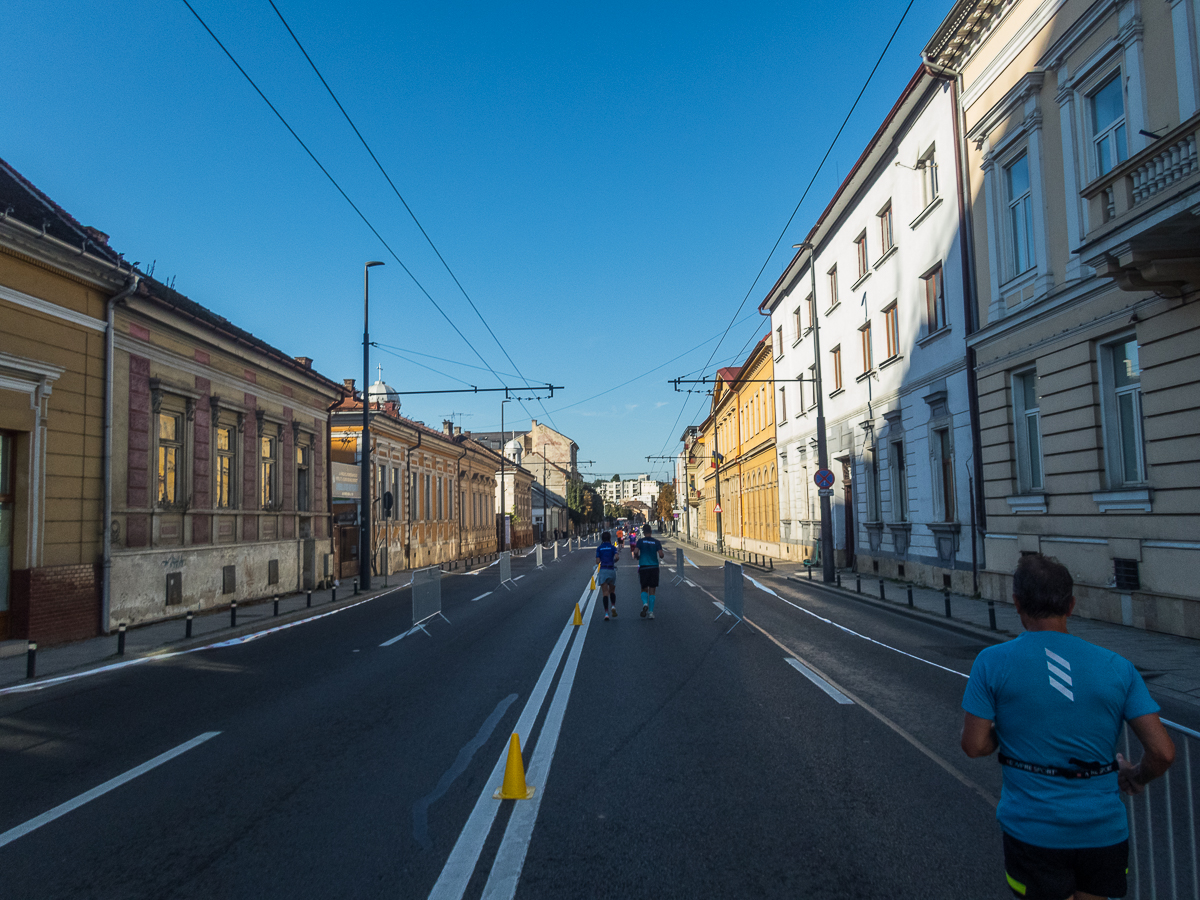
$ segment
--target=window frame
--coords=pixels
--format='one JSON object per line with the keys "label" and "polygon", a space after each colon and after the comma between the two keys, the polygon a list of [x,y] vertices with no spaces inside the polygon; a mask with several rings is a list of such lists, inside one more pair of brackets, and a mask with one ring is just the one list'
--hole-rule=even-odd
{"label": "window frame", "polygon": [[882,310],[884,317],[886,345],[887,354],[885,362],[899,357],[901,348],[899,334],[898,311],[898,301],[894,300]]}
{"label": "window frame", "polygon": [[[1142,349],[1134,331],[1107,338],[1099,343],[1102,404],[1101,408],[1104,433],[1106,480],[1110,489],[1141,488],[1148,486],[1149,474],[1145,450],[1145,429],[1142,397],[1140,355]],[[1139,364],[1137,385],[1117,386],[1116,381],[1113,353],[1116,348],[1130,342],[1136,346]],[[1135,416],[1133,422],[1133,448],[1135,452],[1138,478],[1129,478],[1125,466],[1124,430],[1121,420],[1120,399],[1124,396],[1133,396],[1132,406]]]}
{"label": "window frame", "polygon": [[916,167],[920,174],[921,180],[922,209],[926,209],[939,198],[937,177],[936,144],[932,144],[918,160]]}
{"label": "window frame", "polygon": [[858,328],[860,335],[863,367],[861,375],[866,375],[871,373],[874,369],[873,351],[872,324],[870,319]]}
{"label": "window frame", "polygon": [[[1093,85],[1086,90],[1084,107],[1087,126],[1087,138],[1090,148],[1089,170],[1092,178],[1099,178],[1121,165],[1129,157],[1128,108],[1123,67],[1117,66],[1092,79]],[[1117,82],[1121,103],[1121,115],[1106,126],[1102,132],[1097,132],[1095,103],[1099,94],[1113,82]],[[1113,162],[1106,170],[1103,166],[1101,156],[1101,145],[1109,141],[1114,154]],[[1117,132],[1124,132],[1123,146],[1117,136]]]}
{"label": "window frame", "polygon": [[[1036,367],[1012,373],[1012,400],[1014,419],[1015,443],[1017,467],[1017,494],[1042,493],[1045,488],[1044,451],[1040,426],[1040,396]],[[1027,384],[1032,384],[1038,405],[1032,408],[1027,405],[1026,388]],[[1036,460],[1030,443],[1031,427],[1037,443]]]}
{"label": "window frame", "polygon": [[[1005,267],[1007,276],[1005,282],[1019,277],[1037,268],[1035,240],[1034,183],[1029,147],[1024,144],[1004,162],[1000,164],[1001,176],[1001,188],[1004,193],[1004,229],[1006,253]],[[1023,159],[1025,163],[1027,186],[1019,196],[1012,196],[1011,171]],[[1026,246],[1026,265],[1021,269],[1017,230],[1017,213],[1019,207],[1024,223]]]}
{"label": "window frame", "polygon": [[892,201],[890,199],[876,217],[880,224],[881,246],[880,259],[895,247],[893,207]]}
{"label": "window frame", "polygon": [[827,273],[830,292],[830,300],[829,309],[831,310],[840,304],[837,274],[838,268],[836,263]]}
{"label": "window frame", "polygon": [[953,426],[948,423],[931,429],[933,457],[935,463],[934,476],[935,510],[941,516],[937,521],[948,523],[958,521],[954,517],[957,511],[957,488],[954,467],[954,451]]}
{"label": "window frame", "polygon": [[[237,509],[238,436],[239,432],[236,424],[218,421],[213,430],[213,508],[219,510],[232,510]],[[226,494],[222,503],[222,462],[228,463],[228,482]],[[229,436],[228,448],[220,449],[221,432],[228,432]]]}
{"label": "window frame", "polygon": [[[943,330],[949,326],[946,312],[944,271],[943,264],[940,262],[920,277],[924,285],[925,305],[925,325],[927,334],[934,334]],[[937,289],[936,294],[931,294],[930,287],[935,281]]]}
{"label": "window frame", "polygon": [[[279,454],[282,442],[274,423],[265,423],[258,436],[259,458],[259,508],[263,510],[278,509],[279,489]],[[269,455],[263,452],[269,442],[271,450]],[[269,430],[275,430],[275,435],[268,434]]]}
{"label": "window frame", "polygon": [[[160,408],[155,414],[154,436],[155,440],[154,459],[155,482],[154,505],[159,508],[176,508],[180,506],[184,488],[183,482],[186,469],[186,415],[184,411],[172,407]],[[172,495],[169,499],[164,496],[167,478],[165,467],[167,458],[165,451],[173,451],[171,473]],[[165,418],[174,421],[174,438],[163,438],[162,431]]]}
{"label": "window frame", "polygon": [[897,438],[888,441],[888,456],[890,503],[892,517],[891,521],[895,523],[907,523],[909,519],[907,459],[903,438]]}
{"label": "window frame", "polygon": [[857,279],[860,280],[870,273],[870,266],[866,230],[864,229],[854,241],[857,267]]}
{"label": "window frame", "polygon": [[834,390],[830,393],[835,393],[843,389],[843,384],[841,358],[841,345],[839,344],[829,350],[832,360],[832,365],[834,376]]}
{"label": "window frame", "polygon": [[295,504],[297,512],[312,512],[312,453],[311,436],[302,432],[297,432],[293,450],[295,459],[295,481],[296,485]]}

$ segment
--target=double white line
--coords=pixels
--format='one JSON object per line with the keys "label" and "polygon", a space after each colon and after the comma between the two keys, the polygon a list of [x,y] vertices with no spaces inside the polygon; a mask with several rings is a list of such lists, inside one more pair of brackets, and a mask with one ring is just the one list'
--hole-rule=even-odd
{"label": "double white line", "polygon": [[[517,801],[509,821],[482,895],[485,900],[510,900],[515,893],[549,773],[590,620],[589,613],[599,590],[586,587],[578,603],[583,614],[583,625],[576,627],[569,623],[564,628],[517,722],[515,732],[528,738],[545,702],[552,681],[574,630],[578,632],[536,742],[534,753],[527,771],[527,780],[540,787],[531,800]],[[493,791],[502,782],[507,756],[506,741],[504,747],[430,895],[430,900],[461,900],[477,866],[481,852],[503,802],[493,798]]]}

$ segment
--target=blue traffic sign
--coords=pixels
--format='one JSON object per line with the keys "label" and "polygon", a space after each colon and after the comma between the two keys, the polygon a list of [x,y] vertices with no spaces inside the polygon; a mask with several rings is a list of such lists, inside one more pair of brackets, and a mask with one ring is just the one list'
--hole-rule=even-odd
{"label": "blue traffic sign", "polygon": [[827,489],[832,488],[834,481],[834,473],[828,469],[819,469],[814,476],[814,481],[817,486],[822,489]]}

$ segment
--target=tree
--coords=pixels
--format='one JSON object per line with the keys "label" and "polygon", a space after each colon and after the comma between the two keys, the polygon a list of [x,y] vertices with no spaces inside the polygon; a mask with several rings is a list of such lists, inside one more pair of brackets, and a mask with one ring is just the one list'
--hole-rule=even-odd
{"label": "tree", "polygon": [[610,480],[613,482],[620,482],[621,478],[619,474],[614,474],[612,478]]}
{"label": "tree", "polygon": [[599,521],[603,508],[601,500],[595,489],[581,481],[570,481],[567,487],[567,502],[572,521],[577,524]]}
{"label": "tree", "polygon": [[674,485],[668,483],[662,485],[657,500],[655,510],[655,516],[659,519],[665,521],[671,521],[673,518],[676,499]]}

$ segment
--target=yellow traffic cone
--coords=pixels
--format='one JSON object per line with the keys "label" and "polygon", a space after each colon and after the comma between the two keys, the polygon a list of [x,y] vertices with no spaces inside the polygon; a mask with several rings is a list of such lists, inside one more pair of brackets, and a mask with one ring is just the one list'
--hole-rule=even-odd
{"label": "yellow traffic cone", "polygon": [[596,588],[595,577],[593,574],[591,581],[589,590],[594,591]]}
{"label": "yellow traffic cone", "polygon": [[578,602],[575,606],[573,621],[572,624],[575,626],[580,626],[583,624],[581,612]]}
{"label": "yellow traffic cone", "polygon": [[518,734],[514,733],[511,736],[502,787],[493,793],[494,799],[509,800],[529,799],[533,797],[536,789],[526,784],[521,749]]}

